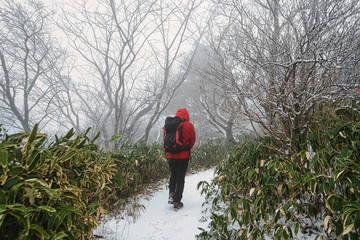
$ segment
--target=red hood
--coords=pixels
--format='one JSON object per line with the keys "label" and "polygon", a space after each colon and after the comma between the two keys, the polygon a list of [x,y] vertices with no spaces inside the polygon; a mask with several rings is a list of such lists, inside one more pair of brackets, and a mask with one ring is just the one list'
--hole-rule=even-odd
{"label": "red hood", "polygon": [[175,117],[180,117],[181,119],[189,121],[189,114],[186,108],[179,108],[176,113]]}

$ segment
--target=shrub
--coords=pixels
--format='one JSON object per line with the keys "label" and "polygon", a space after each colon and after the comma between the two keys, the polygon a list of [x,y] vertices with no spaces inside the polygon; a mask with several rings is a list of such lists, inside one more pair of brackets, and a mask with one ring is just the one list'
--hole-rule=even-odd
{"label": "shrub", "polygon": [[215,166],[220,162],[227,158],[229,151],[231,151],[234,145],[226,142],[225,139],[214,139],[209,141],[206,143],[199,147],[195,147],[192,149],[190,166],[192,171],[202,170],[211,168]]}
{"label": "shrub", "polygon": [[309,131],[308,140],[309,148],[296,155],[288,156],[281,156],[273,154],[271,150],[271,140],[264,138],[256,140],[247,140],[230,154],[229,158],[216,168],[217,177],[211,183],[201,182],[197,187],[202,187],[208,201],[212,202],[212,215],[208,230],[198,235],[198,239],[264,239],[266,235],[276,239],[292,239],[301,231],[305,232],[310,228],[316,228],[314,222],[322,222],[321,229],[315,229],[319,232],[318,239],[358,239],[360,235],[360,160],[360,122],[344,122],[339,119],[331,119],[326,127],[316,128],[321,130]]}
{"label": "shrub", "polygon": [[108,188],[105,195],[107,196],[104,201],[109,210],[117,210],[122,207],[118,203],[126,203],[126,199],[127,199],[137,193],[147,184],[156,182],[162,179],[168,175],[168,168],[162,147],[158,144],[148,145],[143,142],[139,142],[135,143],[126,143],[120,146],[120,148],[111,154],[115,165],[115,173]]}
{"label": "shrub", "polygon": [[75,239],[83,236],[90,238],[92,234],[92,229],[98,225],[96,217],[105,212],[100,203],[101,196],[106,185],[113,176],[112,159],[99,152],[99,147],[93,143],[97,138],[91,140],[86,136],[87,131],[83,134],[71,139],[75,135],[72,129],[64,137],[58,138],[48,146],[44,144],[47,138],[46,134],[38,133],[36,124],[31,133],[22,133],[2,136],[3,140],[0,145],[0,235],[6,239],[60,239],[64,238]]}
{"label": "shrub", "polygon": [[[92,237],[92,231],[98,224],[98,218],[109,210],[122,207],[116,203],[123,202],[144,187],[145,184],[156,182],[169,176],[169,170],[163,146],[156,143],[150,146],[142,142],[124,144],[114,153],[105,153],[95,142],[99,134],[90,140],[87,135],[90,129],[77,136],[72,129],[64,136],[60,138],[56,136],[53,142],[46,144],[49,140],[46,134],[37,132],[37,124],[31,133],[19,133],[11,135],[1,135],[2,130],[0,126],[0,202],[0,235],[7,239],[60,239],[64,238],[75,239],[82,237],[88,238]],[[192,152],[192,160],[190,164],[190,171],[209,168],[226,157],[228,146],[223,142],[217,139],[199,148],[194,148]]]}

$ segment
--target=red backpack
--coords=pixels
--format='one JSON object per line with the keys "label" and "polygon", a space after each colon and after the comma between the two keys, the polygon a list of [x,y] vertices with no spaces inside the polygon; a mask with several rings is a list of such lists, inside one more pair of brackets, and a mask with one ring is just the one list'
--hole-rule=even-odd
{"label": "red backpack", "polygon": [[183,151],[189,151],[190,147],[184,143],[183,134],[183,122],[187,121],[178,117],[167,117],[165,121],[165,124],[163,128],[164,132],[163,141],[163,145],[166,152],[175,153],[177,153]]}

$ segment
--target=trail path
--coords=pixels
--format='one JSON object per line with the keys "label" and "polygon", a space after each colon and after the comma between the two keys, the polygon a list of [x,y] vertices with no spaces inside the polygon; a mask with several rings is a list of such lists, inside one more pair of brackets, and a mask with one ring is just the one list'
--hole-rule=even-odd
{"label": "trail path", "polygon": [[213,177],[214,169],[210,169],[196,174],[186,176],[185,181],[185,187],[182,202],[185,204],[183,208],[175,211],[172,205],[167,203],[168,195],[168,191],[165,184],[148,200],[144,199],[140,199],[140,204],[144,205],[145,209],[134,223],[132,218],[121,219],[120,216],[107,219],[101,223],[94,233],[104,237],[103,239],[120,240],[190,240],[195,239],[195,235],[200,233],[199,227],[206,228],[209,218],[202,213],[202,205],[204,198],[197,189],[197,185],[199,181],[210,181]]}

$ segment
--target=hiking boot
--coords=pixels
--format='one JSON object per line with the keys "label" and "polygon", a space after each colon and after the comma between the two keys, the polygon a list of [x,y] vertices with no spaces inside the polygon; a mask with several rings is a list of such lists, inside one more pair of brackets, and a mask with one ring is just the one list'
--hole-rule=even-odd
{"label": "hiking boot", "polygon": [[168,202],[169,204],[173,204],[174,202],[174,198],[173,200],[174,193],[170,193],[169,196]]}
{"label": "hiking boot", "polygon": [[183,207],[183,203],[181,202],[174,202],[174,209],[179,209]]}

